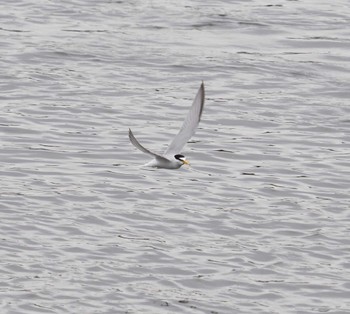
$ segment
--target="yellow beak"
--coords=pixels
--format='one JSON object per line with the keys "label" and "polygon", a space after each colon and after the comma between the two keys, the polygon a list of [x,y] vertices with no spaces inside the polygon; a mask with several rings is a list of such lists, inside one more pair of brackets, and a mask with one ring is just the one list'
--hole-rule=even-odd
{"label": "yellow beak", "polygon": [[183,164],[190,165],[189,161],[186,160],[182,160]]}

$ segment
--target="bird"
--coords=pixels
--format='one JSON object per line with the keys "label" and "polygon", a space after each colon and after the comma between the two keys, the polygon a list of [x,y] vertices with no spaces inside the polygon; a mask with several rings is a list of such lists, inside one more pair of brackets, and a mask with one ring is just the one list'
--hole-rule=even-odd
{"label": "bird", "polygon": [[181,151],[189,139],[193,136],[200,121],[204,106],[205,96],[204,82],[202,82],[195,97],[191,107],[186,117],[180,130],[166,149],[163,154],[158,154],[153,152],[141,145],[135,137],[135,136],[129,127],[129,138],[131,143],[139,150],[153,157],[154,158],[150,161],[143,166],[169,169],[179,169],[183,164],[189,165],[189,163],[185,156],[181,154]]}

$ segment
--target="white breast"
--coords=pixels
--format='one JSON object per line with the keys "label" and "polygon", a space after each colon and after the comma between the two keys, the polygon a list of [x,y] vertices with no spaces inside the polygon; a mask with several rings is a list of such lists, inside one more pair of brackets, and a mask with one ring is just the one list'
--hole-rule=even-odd
{"label": "white breast", "polygon": [[177,169],[181,167],[183,163],[180,161],[175,160],[173,161],[167,161],[152,159],[154,160],[152,160],[144,165],[144,166],[151,167],[161,168],[172,169]]}

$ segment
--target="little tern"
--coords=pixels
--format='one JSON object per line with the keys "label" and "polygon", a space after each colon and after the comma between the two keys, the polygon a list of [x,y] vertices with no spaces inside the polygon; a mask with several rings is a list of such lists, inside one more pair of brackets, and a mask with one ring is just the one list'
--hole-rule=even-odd
{"label": "little tern", "polygon": [[184,155],[180,154],[182,149],[190,138],[193,136],[200,121],[204,105],[205,92],[204,89],[204,83],[202,82],[191,107],[179,132],[167,148],[163,154],[158,154],[154,153],[142,146],[135,137],[129,128],[129,138],[132,144],[141,151],[153,157],[154,159],[144,165],[146,166],[160,168],[172,169],[176,169],[180,168],[184,164],[189,164]]}

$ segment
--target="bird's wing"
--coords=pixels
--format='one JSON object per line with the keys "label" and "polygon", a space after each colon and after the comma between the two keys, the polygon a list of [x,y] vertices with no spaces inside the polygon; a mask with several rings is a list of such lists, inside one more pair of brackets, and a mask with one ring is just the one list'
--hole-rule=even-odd
{"label": "bird's wing", "polygon": [[200,87],[194,100],[190,110],[179,132],[175,137],[166,150],[163,156],[173,156],[176,154],[180,153],[182,149],[190,138],[193,136],[200,121],[204,105],[205,94],[204,85],[203,81]]}
{"label": "bird's wing", "polygon": [[141,145],[137,140],[133,134],[130,128],[129,131],[129,138],[131,143],[137,148],[141,151],[156,158],[156,159],[165,161],[169,162],[170,161],[166,158],[150,151]]}

